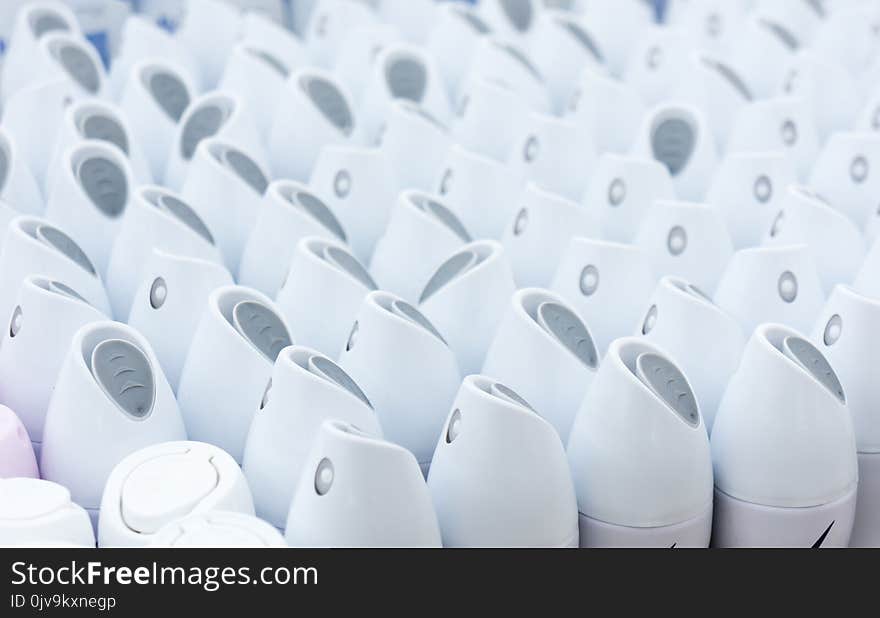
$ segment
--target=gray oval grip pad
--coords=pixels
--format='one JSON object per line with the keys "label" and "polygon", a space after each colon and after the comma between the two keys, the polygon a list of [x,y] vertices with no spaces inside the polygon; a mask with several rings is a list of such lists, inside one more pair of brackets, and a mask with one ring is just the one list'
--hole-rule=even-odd
{"label": "gray oval grip pad", "polygon": [[149,89],[155,101],[167,116],[175,123],[179,121],[190,102],[190,94],[184,83],[174,74],[164,71],[158,71],[150,77]]}
{"label": "gray oval grip pad", "polygon": [[233,325],[242,336],[249,341],[268,359],[274,363],[279,353],[291,344],[291,338],[283,323],[276,313],[261,303],[254,301],[241,301],[233,309]]}
{"label": "gray oval grip pad", "polygon": [[512,389],[500,383],[495,382],[491,388],[491,394],[498,398],[513,404],[518,405],[534,412],[534,409],[528,402]]}
{"label": "gray oval grip pad", "polygon": [[111,143],[115,145],[127,155],[129,154],[129,149],[128,138],[123,128],[116,119],[101,113],[97,113],[87,117],[82,124],[82,133],[85,138],[90,139],[94,139]]}
{"label": "gray oval grip pad", "polygon": [[354,380],[341,368],[330,360],[323,356],[313,355],[309,360],[309,368],[310,372],[323,378],[335,384],[344,389],[359,399],[372,409],[372,404]]}
{"label": "gray oval grip pad", "polygon": [[394,98],[404,99],[420,103],[424,97],[427,87],[427,73],[423,64],[415,58],[404,57],[391,60],[386,67],[386,80]]}
{"label": "gray oval grip pad", "polygon": [[327,261],[348,273],[357,280],[369,290],[373,291],[378,289],[378,287],[367,270],[363,267],[359,261],[347,252],[337,247],[330,246],[325,248],[324,255]]}
{"label": "gray oval grip pad", "polygon": [[108,396],[127,414],[137,419],[146,418],[152,411],[155,395],[154,374],[149,360],[139,348],[127,341],[116,339],[108,339],[98,344],[91,354],[90,369],[97,382]]}
{"label": "gray oval grip pad", "polygon": [[533,9],[531,0],[501,0],[502,8],[514,27],[521,32],[525,32],[530,27],[533,17]]}
{"label": "gray oval grip pad", "polygon": [[687,165],[691,157],[695,143],[695,132],[690,123],[680,118],[669,118],[660,123],[656,128],[652,137],[652,147],[654,158],[663,163],[674,177],[679,174]]}
{"label": "gray oval grip pad", "polygon": [[83,88],[92,94],[97,94],[100,86],[100,75],[98,69],[92,59],[83,49],[76,45],[70,44],[65,44],[57,51],[57,58],[67,73]]}
{"label": "gray oval grip pad", "polygon": [[226,120],[226,112],[216,105],[205,105],[193,113],[186,122],[181,135],[181,154],[186,161],[191,159],[199,143],[206,138],[216,135]]}
{"label": "gray oval grip pad", "polygon": [[57,250],[76,263],[90,274],[96,275],[96,271],[93,265],[85,253],[74,240],[58,229],[47,225],[39,225],[36,230],[36,237],[43,242]]}
{"label": "gray oval grip pad", "polygon": [[596,368],[598,361],[598,354],[592,337],[580,318],[566,307],[554,302],[544,302],[539,307],[537,313],[538,323],[547,332],[553,336],[585,365],[591,368]]}
{"label": "gray oval grip pad", "polygon": [[346,135],[350,135],[354,126],[353,116],[348,104],[340,91],[332,82],[317,76],[308,76],[301,79],[301,86],[314,104],[325,118],[339,130]]}
{"label": "gray oval grip pad", "polygon": [[243,180],[257,192],[261,195],[264,194],[269,183],[266,177],[255,162],[242,152],[233,148],[228,148],[224,153],[224,159],[232,170]]}
{"label": "gray oval grip pad", "polygon": [[439,332],[429,320],[420,312],[416,308],[402,300],[395,300],[392,304],[392,312],[397,315],[424,329],[436,337],[445,344],[445,340]]}
{"label": "gray oval grip pad", "polygon": [[47,289],[51,292],[76,300],[89,304],[91,304],[77,292],[73,289],[65,284],[54,280],[48,281]]}
{"label": "gray oval grip pad", "polygon": [[344,241],[348,240],[345,232],[337,218],[326,204],[312,194],[300,191],[295,194],[291,202],[302,207],[311,216],[338,238]]}
{"label": "gray oval grip pad", "polygon": [[420,296],[419,303],[423,303],[445,286],[463,274],[469,271],[477,265],[479,261],[479,256],[473,251],[465,250],[454,255],[441,265],[435,272],[429,280]]}
{"label": "gray oval grip pad", "polygon": [[846,402],[843,386],[830,364],[821,352],[809,342],[800,337],[788,336],[783,343],[783,350],[784,354],[799,365],[809,373],[823,386],[842,402]]}
{"label": "gray oval grip pad", "polygon": [[693,392],[684,376],[673,363],[659,355],[651,353],[643,353],[636,359],[636,376],[647,386],[687,423],[695,427],[699,425],[699,413],[696,398]]}
{"label": "gray oval grip pad", "polygon": [[121,214],[127,204],[128,186],[126,176],[121,168],[115,162],[100,156],[95,156],[82,161],[77,170],[77,176],[82,187],[91,201],[104,215],[114,218]]}
{"label": "gray oval grip pad", "polygon": [[31,25],[32,31],[35,37],[39,38],[46,33],[54,31],[69,31],[68,25],[64,19],[60,16],[53,12],[45,12],[35,16]]}
{"label": "gray oval grip pad", "polygon": [[427,213],[431,214],[464,242],[471,242],[472,238],[457,216],[445,206],[429,198],[418,195],[412,197],[412,202],[420,209]]}
{"label": "gray oval grip pad", "polygon": [[183,201],[174,196],[167,194],[163,194],[158,199],[157,203],[160,208],[166,211],[190,228],[212,245],[214,244],[214,239],[208,227],[193,209]]}

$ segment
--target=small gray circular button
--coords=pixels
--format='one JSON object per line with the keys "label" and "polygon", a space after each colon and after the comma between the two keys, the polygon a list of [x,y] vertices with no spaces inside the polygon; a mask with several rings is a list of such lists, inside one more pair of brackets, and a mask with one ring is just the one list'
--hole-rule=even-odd
{"label": "small gray circular button", "polygon": [[162,277],[158,277],[154,281],[151,286],[149,297],[152,308],[157,309],[161,308],[164,304],[167,298],[167,286],[165,281]]}
{"label": "small gray circular button", "polygon": [[440,195],[444,195],[448,194],[451,188],[453,173],[451,169],[447,169],[444,174],[441,181],[440,185],[439,190]]}
{"label": "small gray circular button", "polygon": [[688,237],[685,229],[680,226],[675,226],[669,232],[667,240],[667,245],[669,253],[673,256],[679,256],[684,253],[687,248],[688,242]]}
{"label": "small gray circular button", "polygon": [[826,346],[832,346],[839,340],[842,333],[842,317],[836,314],[831,317],[826,325],[824,333],[823,340]]}
{"label": "small gray circular button", "polygon": [[600,275],[596,265],[587,265],[582,269],[579,280],[579,286],[581,291],[584,296],[592,296],[598,289],[600,281]]}
{"label": "small gray circular button", "polygon": [[756,179],[753,190],[756,200],[760,203],[766,203],[773,197],[773,188],[771,179],[766,175],[761,175]]}
{"label": "small gray circular button", "polygon": [[657,46],[653,46],[648,51],[646,58],[646,64],[649,69],[654,70],[658,68],[662,64],[663,58],[663,51],[661,47]]}
{"label": "small gray circular button", "polygon": [[868,177],[869,173],[869,165],[868,161],[865,157],[860,155],[853,160],[850,167],[850,175],[852,180],[857,184],[863,184]]}
{"label": "small gray circular button", "polygon": [[513,232],[515,236],[519,236],[523,234],[527,228],[528,224],[528,211],[526,208],[522,208],[517,215],[516,219],[515,219]]}
{"label": "small gray circular button", "polygon": [[18,334],[22,326],[23,314],[22,310],[20,306],[16,306],[12,316],[10,324],[9,333],[10,337],[13,338]]}
{"label": "small gray circular button", "polygon": [[798,140],[798,132],[796,124],[790,120],[786,120],[781,127],[781,136],[783,143],[787,146],[794,146]]}
{"label": "small gray circular button", "polygon": [[625,200],[627,193],[627,187],[625,181],[620,178],[616,178],[610,183],[608,191],[608,201],[611,206],[617,207]]}
{"label": "small gray circular button", "polygon": [[798,284],[796,276],[790,271],[784,271],[781,275],[778,282],[778,292],[783,301],[790,304],[796,300],[798,295]]}
{"label": "small gray circular button", "polygon": [[525,143],[523,151],[523,157],[526,162],[529,163],[533,162],[537,156],[539,151],[539,143],[537,137],[533,136],[530,136]]}
{"label": "small gray circular button", "polygon": [[328,458],[323,458],[319,463],[316,471],[314,485],[316,493],[321,496],[327,494],[331,488],[333,483],[335,474],[332,462]]}
{"label": "small gray circular button", "polygon": [[340,170],[336,175],[333,183],[335,195],[341,199],[345,199],[351,191],[352,183],[350,174],[345,170]]}
{"label": "small gray circular button", "polygon": [[643,322],[642,331],[642,335],[648,335],[655,327],[658,316],[658,309],[656,305],[653,305],[649,310]]}

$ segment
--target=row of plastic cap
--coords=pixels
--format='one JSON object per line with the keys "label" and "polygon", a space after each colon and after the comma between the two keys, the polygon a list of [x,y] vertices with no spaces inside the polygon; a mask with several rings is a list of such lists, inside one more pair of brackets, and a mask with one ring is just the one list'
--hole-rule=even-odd
{"label": "row of plastic cap", "polygon": [[[255,513],[286,532],[289,542],[300,545],[437,545],[469,545],[582,546],[706,546],[712,530],[714,457],[714,544],[724,546],[809,545],[820,538],[829,546],[847,546],[855,522],[854,544],[876,544],[877,427],[872,372],[879,304],[839,288],[811,340],[782,325],[762,325],[746,343],[727,315],[697,290],[676,279],[664,279],[645,320],[642,336],[616,339],[601,363],[587,328],[559,296],[531,288],[516,293],[489,352],[482,374],[461,379],[453,354],[432,324],[416,308],[384,292],[370,293],[339,363],[301,345],[276,350],[274,367],[268,346],[285,326],[269,305],[242,300],[242,288],[220,288],[211,299],[234,313],[201,322],[196,337],[213,328],[212,346],[181,385],[178,405],[148,342],[129,326],[106,322],[87,323],[74,337],[50,400],[39,463],[43,478],[63,484],[97,521],[101,545],[144,545],[170,519],[215,508]],[[26,430],[7,409],[4,431],[5,475],[36,475]],[[705,392],[719,397],[710,450],[708,420],[700,411]],[[26,500],[2,502],[22,511],[21,520],[38,519]],[[215,444],[170,442],[188,437]]]}

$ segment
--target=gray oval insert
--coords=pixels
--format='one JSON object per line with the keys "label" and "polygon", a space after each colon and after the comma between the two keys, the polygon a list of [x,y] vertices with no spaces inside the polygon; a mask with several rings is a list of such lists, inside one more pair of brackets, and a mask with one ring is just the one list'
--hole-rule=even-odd
{"label": "gray oval insert", "polygon": [[289,75],[289,68],[280,59],[268,52],[252,48],[246,48],[247,53],[263,62],[282,77],[286,79]]}
{"label": "gray oval insert", "polygon": [[598,353],[591,335],[582,321],[577,315],[562,305],[554,302],[543,302],[538,308],[537,316],[539,325],[579,359],[586,367],[595,368],[598,363]]}
{"label": "gray oval insert", "polygon": [[53,280],[47,282],[46,290],[62,296],[89,304],[90,304],[86,299],[73,289],[67,285],[61,282]]}
{"label": "gray oval insert", "polygon": [[188,119],[183,128],[181,136],[181,154],[186,161],[191,159],[199,143],[204,139],[216,135],[227,118],[227,113],[216,104],[206,104],[194,112]]}
{"label": "gray oval insert", "polygon": [[313,103],[327,120],[346,135],[350,135],[354,126],[353,115],[345,98],[335,84],[321,77],[314,76],[304,76],[300,81],[301,86]]}
{"label": "gray oval insert", "polygon": [[128,415],[139,420],[149,416],[154,405],[155,393],[154,374],[149,359],[138,347],[127,341],[119,339],[107,339],[98,344],[93,350],[90,361],[90,369],[96,381],[113,402]]}
{"label": "gray oval insert", "polygon": [[31,18],[31,29],[35,38],[39,38],[46,33],[54,31],[69,31],[69,27],[66,21],[59,15],[52,11],[42,11],[32,13]]}
{"label": "gray oval insert", "polygon": [[252,159],[242,152],[232,147],[225,147],[222,154],[222,159],[236,174],[240,178],[259,194],[263,196],[268,186],[268,180],[258,165]]}
{"label": "gray oval insert", "polygon": [[114,118],[101,112],[90,115],[83,119],[80,126],[80,130],[83,137],[89,139],[94,139],[111,143],[115,145],[127,155],[129,154],[129,147],[128,138],[125,131],[119,122]]}
{"label": "gray oval insert", "polygon": [[411,203],[424,212],[431,214],[440,222],[457,236],[464,242],[470,242],[472,238],[457,216],[447,207],[428,197],[420,194],[415,194],[410,196]]}
{"label": "gray oval insert", "polygon": [[100,74],[98,68],[86,51],[76,44],[66,42],[61,44],[55,52],[55,56],[66,72],[84,89],[93,94],[97,94],[100,87]]}
{"label": "gray oval insert", "polygon": [[424,288],[419,300],[420,305],[426,301],[437,292],[448,284],[473,268],[480,262],[479,256],[475,251],[469,250],[465,250],[454,255],[445,261],[434,273]]}
{"label": "gray oval insert", "polygon": [[93,204],[106,216],[115,218],[121,215],[126,206],[128,197],[128,185],[126,176],[122,168],[114,161],[102,156],[91,156],[77,166],[77,177],[83,189]]}
{"label": "gray oval insert", "polygon": [[187,204],[178,198],[170,194],[165,193],[158,197],[156,204],[159,208],[169,213],[211,244],[214,245],[214,239],[208,227],[194,210]]}
{"label": "gray oval insert", "polygon": [[512,389],[500,383],[492,383],[491,390],[491,394],[498,398],[522,407],[530,411],[535,412],[534,408],[522,397]]}
{"label": "gray oval insert", "polygon": [[558,19],[557,23],[562,27],[586,50],[600,63],[604,63],[604,58],[598,46],[592,36],[578,24],[572,21],[565,19]]}
{"label": "gray oval insert", "polygon": [[457,9],[453,11],[457,15],[470,26],[473,30],[479,34],[487,34],[490,30],[487,24],[480,18],[470,10],[462,9]]}
{"label": "gray oval insert", "polygon": [[336,237],[343,241],[347,241],[347,237],[344,230],[336,217],[330,209],[325,203],[311,193],[298,191],[289,196],[289,202],[294,205],[300,206],[313,218]]}
{"label": "gray oval insert", "polygon": [[392,302],[391,309],[392,313],[399,316],[420,327],[432,334],[445,344],[445,340],[439,332],[429,320],[420,312],[414,307],[408,303],[402,300],[396,300]]}
{"label": "gray oval insert", "polygon": [[842,384],[831,366],[827,360],[818,349],[805,339],[795,336],[788,336],[783,342],[783,353],[809,373],[823,386],[843,403],[847,403]]}
{"label": "gray oval insert", "polygon": [[407,56],[398,56],[390,59],[386,64],[385,70],[388,87],[393,97],[421,103],[427,89],[428,76],[426,68],[419,59]]}
{"label": "gray oval insert", "polygon": [[664,164],[673,176],[677,176],[687,165],[692,155],[696,140],[695,129],[690,122],[680,117],[674,117],[661,121],[654,130],[652,137],[652,149],[654,158]]}
{"label": "gray oval insert", "polygon": [[358,260],[346,251],[338,247],[332,246],[327,246],[323,252],[323,256],[326,261],[349,274],[358,281],[366,288],[371,291],[378,290],[377,285],[369,273]]}
{"label": "gray oval insert", "polygon": [[372,404],[362,390],[350,376],[341,368],[331,360],[322,356],[314,355],[309,358],[308,364],[310,372],[323,378],[337,385],[350,393],[356,397],[369,407],[372,408]]}
{"label": "gray oval insert", "polygon": [[532,23],[534,11],[533,12],[532,0],[499,0],[501,7],[512,26],[520,32],[524,32],[528,30]]}
{"label": "gray oval insert", "polygon": [[715,59],[702,56],[701,61],[705,66],[714,71],[730,84],[745,101],[751,102],[754,98],[750,90],[740,76],[729,66]]}
{"label": "gray oval insert", "polygon": [[58,229],[48,225],[39,225],[36,230],[35,237],[63,254],[89,273],[93,275],[97,274],[93,265],[85,253],[74,240]]}
{"label": "gray oval insert", "polygon": [[690,425],[696,428],[699,424],[699,412],[696,398],[685,377],[675,365],[665,358],[659,355],[651,353],[643,353],[636,359],[636,375],[653,393],[659,397],[678,415]]}
{"label": "gray oval insert", "polygon": [[171,72],[159,70],[150,77],[148,87],[153,98],[166,115],[175,123],[179,122],[184,112],[190,103],[190,93],[182,80]]}
{"label": "gray oval insert", "polygon": [[269,360],[274,363],[279,353],[291,344],[291,338],[284,324],[274,311],[258,301],[240,301],[233,309],[233,324],[237,331],[250,342]]}

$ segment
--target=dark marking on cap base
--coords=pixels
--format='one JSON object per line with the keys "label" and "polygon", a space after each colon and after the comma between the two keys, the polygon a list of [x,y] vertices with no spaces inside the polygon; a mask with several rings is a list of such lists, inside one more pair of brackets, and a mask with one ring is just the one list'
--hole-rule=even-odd
{"label": "dark marking on cap base", "polygon": [[554,302],[544,302],[538,307],[537,316],[538,323],[546,332],[554,337],[566,348],[571,352],[585,365],[594,369],[598,363],[598,353],[592,337],[580,318],[564,306]]}
{"label": "dark marking on cap base", "polygon": [[97,382],[108,396],[128,415],[138,420],[146,418],[152,411],[155,395],[154,375],[149,360],[139,348],[127,341],[116,339],[108,339],[98,344],[93,350],[90,361],[90,369]]}
{"label": "dark marking on cap base", "polygon": [[35,233],[35,237],[63,254],[76,263],[82,268],[92,275],[96,275],[96,271],[93,265],[85,253],[74,240],[58,229],[45,224],[38,226]]}
{"label": "dark marking on cap base", "polygon": [[696,398],[684,376],[673,363],[660,355],[649,353],[643,353],[636,360],[636,376],[669,406],[674,411],[689,424],[695,427],[699,425],[699,413]]}
{"label": "dark marking on cap base", "polygon": [[687,165],[691,157],[695,143],[695,131],[691,123],[681,118],[668,118],[660,123],[654,130],[652,137],[652,149],[654,158],[664,164],[673,176],[678,175]]}
{"label": "dark marking on cap base", "polygon": [[821,352],[809,342],[801,337],[789,336],[783,342],[783,353],[812,375],[818,382],[828,390],[844,404],[846,400],[842,384],[830,364]]}
{"label": "dark marking on cap base", "polygon": [[105,215],[112,218],[118,217],[124,211],[128,197],[128,186],[126,177],[122,169],[116,162],[101,156],[94,156],[88,158],[78,165],[76,170],[78,181],[93,204]]}
{"label": "dark marking on cap base", "polygon": [[233,324],[237,331],[255,347],[270,361],[274,363],[279,353],[291,344],[291,338],[285,326],[276,313],[258,301],[241,301],[233,309]]}
{"label": "dark marking on cap base", "polygon": [[325,357],[317,355],[313,355],[309,359],[308,363],[310,372],[332,382],[341,387],[356,397],[371,408],[373,407],[370,401],[352,378],[341,368],[330,360]]}
{"label": "dark marking on cap base", "polygon": [[177,76],[167,71],[157,71],[150,77],[148,85],[149,90],[156,102],[163,111],[173,122],[177,123],[190,103],[190,93],[182,80]]}

